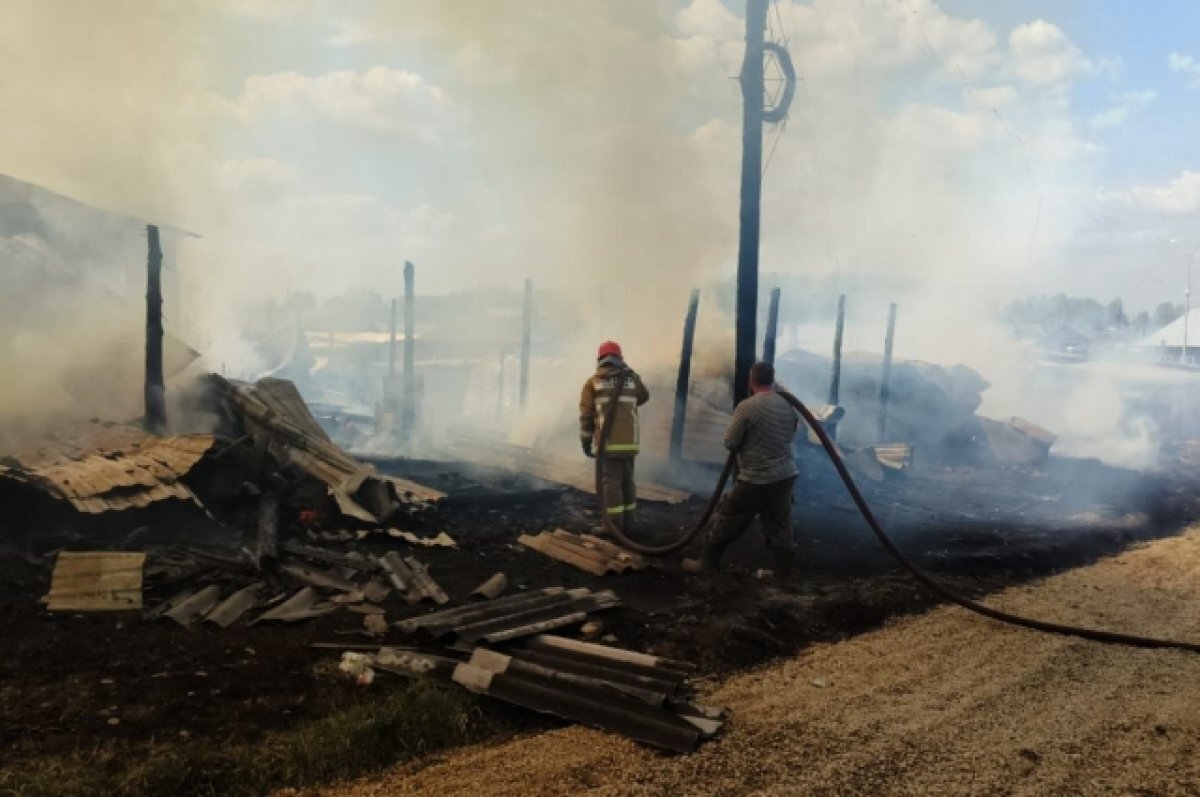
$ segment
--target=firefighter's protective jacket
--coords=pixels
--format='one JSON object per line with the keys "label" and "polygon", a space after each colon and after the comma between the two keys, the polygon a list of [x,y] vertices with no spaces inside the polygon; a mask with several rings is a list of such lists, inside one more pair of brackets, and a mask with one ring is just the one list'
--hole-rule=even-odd
{"label": "firefighter's protective jacket", "polygon": [[[599,448],[602,428],[609,410],[609,402],[617,400],[612,430],[609,435],[605,452],[607,456],[615,458],[633,457],[637,454],[639,445],[638,407],[649,400],[649,392],[638,375],[616,358],[606,358],[599,363],[595,373],[585,383],[582,389],[580,401],[580,431],[582,440],[592,439],[594,447]],[[623,369],[626,373],[618,386],[618,377]]]}

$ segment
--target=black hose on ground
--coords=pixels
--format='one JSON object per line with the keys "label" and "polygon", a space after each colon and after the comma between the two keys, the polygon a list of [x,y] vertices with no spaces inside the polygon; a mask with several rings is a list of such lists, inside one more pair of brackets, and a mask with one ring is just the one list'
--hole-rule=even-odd
{"label": "black hose on ground", "polygon": [[[813,413],[798,399],[782,389],[779,394],[792,405],[814,432],[863,518],[884,548],[919,582],[934,594],[967,610],[1000,622],[1046,633],[1076,637],[1098,642],[1143,648],[1168,648],[1200,653],[1200,643],[1154,638],[1075,626],[1033,619],[996,609],[962,596],[925,573],[899,549],[886,532],[852,477],[835,444]],[[602,486],[602,472],[605,449],[617,400],[614,396],[603,423],[596,458],[596,488],[608,532],[630,550],[649,555],[662,555],[681,549],[691,542],[707,524],[719,503],[734,463],[733,453],[728,458],[716,488],[699,523],[676,540],[661,545],[645,545],[629,539],[605,511]]]}

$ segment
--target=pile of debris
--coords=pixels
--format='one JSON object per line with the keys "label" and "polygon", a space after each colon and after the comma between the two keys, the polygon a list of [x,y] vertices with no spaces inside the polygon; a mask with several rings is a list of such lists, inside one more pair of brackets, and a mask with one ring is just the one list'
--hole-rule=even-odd
{"label": "pile of debris", "polygon": [[475,693],[579,723],[620,733],[644,743],[680,753],[693,751],[701,741],[714,737],[724,726],[725,712],[691,703],[687,679],[694,669],[690,664],[631,651],[540,633],[497,647],[467,645],[462,656],[436,655],[405,648],[381,647],[376,653],[344,652],[341,669],[368,683],[374,670],[449,680]]}
{"label": "pile of debris", "polygon": [[[442,491],[378,471],[337,447],[311,415],[292,383],[270,378],[248,386],[210,375],[189,406],[190,417],[205,418],[205,431],[153,437],[130,425],[98,426],[72,442],[53,440],[0,463],[0,488],[30,503],[23,522],[49,507],[83,532],[51,532],[39,542],[43,553],[56,533],[67,543],[47,552],[54,565],[44,603],[51,612],[139,611],[142,621],[228,628],[316,621],[314,628],[358,636],[363,643],[326,643],[332,649],[358,648],[370,640],[379,652],[348,654],[349,666],[412,674],[442,675],[468,689],[535,710],[618,731],[670,750],[686,751],[721,728],[720,713],[690,705],[686,685],[688,665],[618,648],[546,635],[577,627],[604,628],[594,616],[623,604],[614,590],[564,586],[510,589],[505,573],[494,573],[468,593],[459,577],[448,592],[424,559],[458,549],[456,541],[444,531],[423,536],[394,525],[436,509],[447,497]],[[521,534],[515,543],[595,576],[646,568],[647,560],[598,537],[556,529],[540,534]],[[479,446],[514,469],[540,471],[560,482],[591,487],[582,474],[564,477],[553,459],[518,447]],[[680,502],[686,494],[651,484],[647,497]],[[422,647],[413,650],[381,645],[391,635],[403,635]],[[23,532],[27,541],[34,529],[55,526],[34,521]]]}
{"label": "pile of debris", "polygon": [[175,500],[188,502],[217,515],[246,498],[259,498],[277,513],[281,494],[319,513],[377,525],[392,518],[425,511],[446,497],[441,492],[401,478],[376,473],[373,466],[359,462],[334,445],[309,412],[292,382],[267,378],[251,386],[235,384],[212,374],[196,397],[195,417],[213,420],[214,431],[153,437],[132,425],[100,425],[69,441],[53,441],[30,448],[30,453],[0,460],[0,488],[16,507],[35,493],[86,514],[114,512]]}

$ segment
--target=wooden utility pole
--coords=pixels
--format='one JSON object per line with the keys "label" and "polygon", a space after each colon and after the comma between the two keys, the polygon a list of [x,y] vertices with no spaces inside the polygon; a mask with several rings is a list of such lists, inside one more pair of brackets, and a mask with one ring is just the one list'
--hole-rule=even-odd
{"label": "wooden utility pole", "polygon": [[163,432],[166,426],[165,389],[163,367],[162,285],[161,281],[162,255],[158,227],[150,224],[147,228],[148,245],[144,397],[145,412],[144,427],[148,432],[159,434]]}
{"label": "wooden utility pole", "polygon": [[[845,317],[845,295],[841,293],[838,297],[834,341],[833,346],[831,379],[827,403],[833,406],[838,406],[840,399],[840,388],[843,338]],[[825,426],[831,438],[836,439],[837,423],[833,422]]]}
{"label": "wooden utility pole", "polygon": [[681,355],[678,373],[669,449],[669,456],[672,461],[680,461],[682,457],[683,444],[690,379],[690,368],[694,339],[694,333],[698,310],[699,290],[692,290],[684,326]]}
{"label": "wooden utility pole", "polygon": [[889,308],[882,369],[880,390],[879,443],[886,442],[886,426],[890,387],[890,377],[893,355],[894,336],[897,308],[896,303],[890,303]]}
{"label": "wooden utility pole", "polygon": [[747,0],[746,23],[746,48],[740,77],[743,99],[743,136],[740,196],[740,227],[737,270],[734,399],[735,405],[747,396],[749,371],[755,359],[758,286],[764,87],[764,33],[767,18],[768,0]]}
{"label": "wooden utility pole", "polygon": [[528,394],[533,304],[533,284],[531,278],[526,278],[524,286],[524,294],[523,317],[519,380],[519,404],[522,409],[526,406]]}
{"label": "wooden utility pole", "polygon": [[415,419],[416,384],[415,379],[415,354],[414,285],[415,269],[411,262],[405,261],[404,270],[405,304],[403,366],[403,392],[400,431],[407,436],[412,432]]}
{"label": "wooden utility pole", "polygon": [[764,336],[762,360],[773,365],[775,360],[780,298],[781,289],[777,287],[771,289],[766,331]]}

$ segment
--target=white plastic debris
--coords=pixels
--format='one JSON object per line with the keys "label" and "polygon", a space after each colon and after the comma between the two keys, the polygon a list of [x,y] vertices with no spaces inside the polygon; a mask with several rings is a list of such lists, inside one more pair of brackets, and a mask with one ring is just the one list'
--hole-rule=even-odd
{"label": "white plastic debris", "polygon": [[367,686],[373,682],[375,673],[371,666],[374,662],[374,657],[369,654],[351,651],[345,651],[338,666],[340,671],[355,679],[358,686]]}

